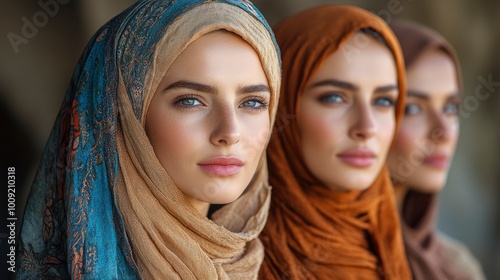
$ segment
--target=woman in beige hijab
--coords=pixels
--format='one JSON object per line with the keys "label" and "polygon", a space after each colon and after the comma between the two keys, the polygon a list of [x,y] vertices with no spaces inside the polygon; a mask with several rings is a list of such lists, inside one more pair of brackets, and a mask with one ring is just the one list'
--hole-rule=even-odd
{"label": "woman in beige hijab", "polygon": [[[106,24],[93,38],[80,60],[48,142],[30,194],[20,240],[17,277],[23,279],[34,277],[38,279],[230,279],[255,279],[265,254],[258,236],[266,222],[270,199],[264,151],[267,145],[275,115],[280,84],[280,66],[279,53],[271,30],[258,10],[247,1],[145,1],[138,2]],[[216,211],[207,217],[210,205],[223,205]]]}
{"label": "woman in beige hijab", "polygon": [[414,278],[418,280],[463,279],[484,279],[480,266],[464,245],[438,232],[436,226],[438,195],[445,183],[458,138],[460,101],[463,89],[458,58],[452,46],[441,36],[431,29],[412,22],[399,20],[390,24],[400,42],[406,63],[408,91],[405,112],[398,135],[388,157],[390,170],[395,186],[401,217],[402,230],[408,259]]}

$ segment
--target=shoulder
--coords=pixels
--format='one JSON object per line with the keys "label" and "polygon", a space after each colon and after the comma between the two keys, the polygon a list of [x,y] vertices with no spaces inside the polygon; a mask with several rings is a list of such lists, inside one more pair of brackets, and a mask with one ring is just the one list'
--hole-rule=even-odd
{"label": "shoulder", "polygon": [[442,248],[442,252],[445,258],[454,264],[454,267],[462,268],[462,271],[472,276],[472,279],[481,280],[486,279],[483,272],[480,262],[476,259],[467,246],[459,241],[441,232],[438,232],[438,237],[440,244]]}

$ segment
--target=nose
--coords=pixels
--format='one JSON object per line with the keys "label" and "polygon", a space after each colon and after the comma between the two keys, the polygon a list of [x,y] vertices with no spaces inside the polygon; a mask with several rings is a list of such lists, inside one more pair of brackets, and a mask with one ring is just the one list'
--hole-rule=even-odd
{"label": "nose", "polygon": [[433,121],[432,129],[430,132],[430,137],[434,142],[439,143],[443,143],[447,142],[450,138],[451,134],[451,126],[454,124],[450,123],[453,121],[447,119],[446,116],[438,111],[436,111],[431,113],[432,115],[432,123]]}
{"label": "nose", "polygon": [[349,129],[349,135],[352,139],[360,141],[366,140],[374,136],[376,132],[376,126],[374,116],[369,104],[357,104],[351,111],[353,121]]}
{"label": "nose", "polygon": [[240,139],[240,133],[237,119],[235,110],[227,107],[218,109],[219,112],[217,112],[212,120],[214,128],[210,136],[210,140],[212,144],[217,146],[224,145],[232,145],[238,143]]}

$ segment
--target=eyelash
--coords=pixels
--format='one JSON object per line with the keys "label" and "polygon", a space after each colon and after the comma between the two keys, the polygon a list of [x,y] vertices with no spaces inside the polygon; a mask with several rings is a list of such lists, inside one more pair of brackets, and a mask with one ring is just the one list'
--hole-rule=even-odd
{"label": "eyelash", "polygon": [[[458,116],[461,107],[461,103],[459,102],[450,102],[445,105],[443,109],[443,113],[449,116],[454,117]],[[449,105],[454,106],[454,111],[452,112],[447,112],[446,110],[448,106],[451,106]]]}
{"label": "eyelash", "polygon": [[[330,104],[337,104],[341,103],[345,101],[345,99],[341,94],[335,93],[330,93],[319,96],[318,99],[321,103]],[[377,97],[374,101],[374,105],[386,108],[394,106],[395,102],[394,98],[387,96],[385,97]],[[376,103],[379,101],[383,100],[388,102],[389,103],[384,105]],[[327,99],[334,97],[337,99],[334,101],[330,101]]]}
{"label": "eyelash", "polygon": [[[443,113],[450,116],[457,116],[461,107],[461,103],[459,102],[449,102],[444,105],[443,109]],[[409,115],[409,116],[418,114],[423,110],[422,106],[416,103],[407,103],[405,107],[405,115]],[[446,110],[448,106],[453,106],[455,110],[454,112],[446,112]],[[410,112],[409,109],[412,108],[417,108],[417,112]]]}
{"label": "eyelash", "polygon": [[[182,95],[177,97],[172,101],[175,107],[182,109],[189,110],[199,106],[203,106],[205,104],[199,99],[201,99],[198,95],[192,94]],[[250,110],[255,111],[263,111],[268,109],[269,105],[269,101],[263,97],[257,96],[251,96],[242,101],[240,107]],[[189,105],[185,105],[181,103],[188,100],[194,100],[200,104]],[[259,104],[254,107],[243,106],[243,104],[249,102],[253,101]]]}
{"label": "eyelash", "polygon": [[[181,95],[177,97],[172,101],[174,106],[177,108],[188,110],[192,109],[199,106],[204,105],[203,102],[200,101],[201,98],[198,96],[194,94],[184,94],[186,95]],[[192,106],[187,105],[183,105],[182,102],[189,100],[194,100],[201,104],[190,105]]]}
{"label": "eyelash", "polygon": [[[422,110],[421,106],[419,104],[413,103],[409,103],[405,105],[405,107],[404,114],[408,116],[415,115],[421,112]],[[411,111],[409,110],[412,109]],[[416,110],[413,110],[414,109]]]}
{"label": "eyelash", "polygon": [[263,111],[268,109],[269,105],[269,101],[262,97],[258,96],[252,96],[242,101],[240,107],[244,104],[248,102],[256,102],[261,104],[255,107],[242,107],[244,108],[248,108],[249,110],[258,111]]}
{"label": "eyelash", "polygon": [[[386,108],[393,107],[395,103],[395,99],[392,97],[386,96],[384,97],[377,97],[374,101],[374,105]],[[381,105],[383,104],[376,104],[378,103],[376,102],[381,100],[389,102],[388,103],[388,104]]]}
{"label": "eyelash", "polygon": [[[337,104],[341,103],[345,101],[345,99],[341,94],[337,93],[327,93],[322,95],[321,95],[317,98],[320,103],[327,104]],[[334,101],[328,100],[333,97],[335,98],[339,98]],[[341,100],[338,100],[339,99]]]}

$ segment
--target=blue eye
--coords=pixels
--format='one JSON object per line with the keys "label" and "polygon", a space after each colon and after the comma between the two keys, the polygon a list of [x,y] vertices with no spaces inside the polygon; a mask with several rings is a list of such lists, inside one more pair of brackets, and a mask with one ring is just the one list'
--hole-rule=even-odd
{"label": "blue eye", "polygon": [[180,100],[180,102],[179,103],[184,106],[193,106],[200,105],[201,103],[195,99],[189,98],[187,99]]}
{"label": "blue eye", "polygon": [[381,98],[376,98],[374,101],[374,105],[380,106],[383,107],[392,107],[394,104],[394,100],[392,98],[386,97],[379,97]]}
{"label": "blue eye", "polygon": [[410,104],[412,103],[405,105],[405,115],[415,115],[421,112],[422,108],[417,104]]}
{"label": "blue eye", "polygon": [[199,97],[189,94],[185,95],[183,95],[179,96],[173,100],[173,102],[174,106],[185,109],[194,108],[204,104],[202,104],[199,100]]}
{"label": "blue eye", "polygon": [[247,101],[243,103],[242,104],[243,107],[259,107],[263,105],[259,102],[255,100],[249,100],[251,101]]}
{"label": "blue eye", "polygon": [[444,106],[443,111],[446,115],[458,115],[459,107],[460,109],[460,104],[458,103],[449,103]]}
{"label": "blue eye", "polygon": [[324,94],[318,98],[319,101],[323,103],[340,103],[344,102],[344,98],[339,94]]}
{"label": "blue eye", "polygon": [[263,110],[267,108],[268,108],[268,102],[267,102],[263,99],[259,97],[252,97],[252,98],[245,101],[241,103],[240,107],[242,107],[254,110]]}

